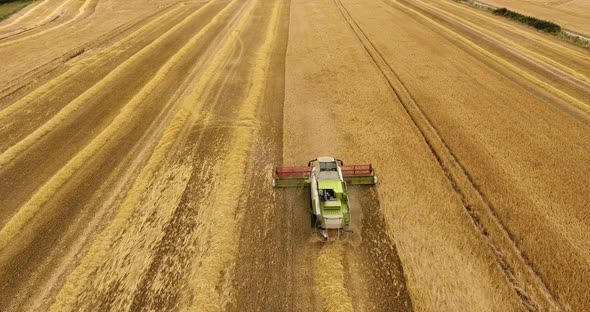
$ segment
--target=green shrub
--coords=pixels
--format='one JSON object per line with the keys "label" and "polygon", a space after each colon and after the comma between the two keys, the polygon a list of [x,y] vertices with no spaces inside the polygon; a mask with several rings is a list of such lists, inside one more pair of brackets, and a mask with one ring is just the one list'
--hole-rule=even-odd
{"label": "green shrub", "polygon": [[550,33],[557,33],[561,32],[561,27],[554,23],[547,21],[538,19],[534,17],[526,16],[516,12],[510,10],[506,8],[498,8],[500,9],[493,10],[494,14],[507,17],[517,21],[528,25],[540,30]]}

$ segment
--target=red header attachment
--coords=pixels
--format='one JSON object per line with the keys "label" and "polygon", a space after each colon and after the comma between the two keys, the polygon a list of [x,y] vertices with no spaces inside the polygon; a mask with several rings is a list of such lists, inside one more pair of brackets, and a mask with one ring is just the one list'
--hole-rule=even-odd
{"label": "red header attachment", "polygon": [[283,179],[287,179],[294,178],[292,179],[305,178],[309,178],[310,175],[313,167],[277,167],[275,171],[276,176],[279,178]]}
{"label": "red header attachment", "polygon": [[371,164],[367,164],[369,165],[353,165],[341,166],[341,169],[343,177],[365,176],[369,176],[373,175],[373,168]]}
{"label": "red header attachment", "polygon": [[341,166],[341,170],[343,178],[349,183],[356,185],[372,185],[377,183],[377,177],[373,168],[371,164],[366,165],[353,165]]}

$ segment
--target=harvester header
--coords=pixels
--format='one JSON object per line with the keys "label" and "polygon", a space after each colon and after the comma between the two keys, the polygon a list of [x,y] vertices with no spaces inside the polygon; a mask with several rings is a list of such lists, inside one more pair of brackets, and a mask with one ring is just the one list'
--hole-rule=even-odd
{"label": "harvester header", "polygon": [[370,164],[358,165],[347,165],[345,166],[341,160],[330,157],[319,157],[319,158],[309,161],[308,166],[292,167],[279,167],[275,168],[273,176],[273,186],[278,188],[289,187],[304,187],[309,186],[311,182],[310,178],[315,165],[321,164],[321,159],[332,159],[336,162],[336,166],[335,170],[340,172],[343,180],[348,183],[355,185],[361,184],[370,185],[377,183],[377,178],[373,166]]}

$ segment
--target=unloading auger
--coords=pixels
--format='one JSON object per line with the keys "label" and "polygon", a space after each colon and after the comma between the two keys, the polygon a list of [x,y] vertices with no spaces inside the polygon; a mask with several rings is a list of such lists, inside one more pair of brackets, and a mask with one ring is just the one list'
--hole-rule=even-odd
{"label": "unloading auger", "polygon": [[274,170],[273,179],[273,188],[285,188],[292,187],[296,188],[311,187],[311,221],[313,226],[319,230],[325,240],[340,240],[344,231],[349,230],[351,218],[348,194],[347,183],[354,185],[373,185],[377,183],[377,177],[371,164],[365,165],[349,165],[345,166],[341,160],[330,157],[320,157],[310,161],[307,167],[278,167]]}

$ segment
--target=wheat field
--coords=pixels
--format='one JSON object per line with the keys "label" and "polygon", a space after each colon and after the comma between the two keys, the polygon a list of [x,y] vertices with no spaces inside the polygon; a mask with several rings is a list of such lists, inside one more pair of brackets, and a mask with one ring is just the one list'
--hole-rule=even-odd
{"label": "wheat field", "polygon": [[[38,0],[0,23],[0,295],[0,311],[486,311],[584,311],[590,309],[590,125],[590,50],[453,0],[206,0]],[[372,163],[380,182],[374,186],[350,186],[353,231],[342,241],[322,242],[309,224],[309,191],[305,189],[272,189],[271,178],[274,166],[303,166],[318,156],[334,156],[348,163]],[[589,26],[583,1],[555,2],[517,1],[513,9],[558,22],[567,14],[574,16],[562,25],[583,34]],[[489,0],[489,4],[503,6],[502,0]]]}

